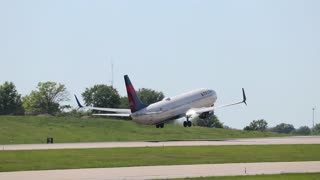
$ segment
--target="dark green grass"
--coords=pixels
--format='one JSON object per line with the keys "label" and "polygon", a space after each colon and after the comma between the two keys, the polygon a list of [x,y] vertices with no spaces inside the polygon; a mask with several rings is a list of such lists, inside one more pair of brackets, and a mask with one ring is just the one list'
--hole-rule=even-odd
{"label": "dark green grass", "polygon": [[[219,177],[215,177],[197,178],[188,178],[184,180],[188,180],[320,180],[320,173],[312,173],[308,174],[289,174],[271,175],[266,175],[248,176],[235,176]],[[184,179],[173,179],[176,180],[182,180]]]}
{"label": "dark green grass", "polygon": [[89,118],[91,119],[74,118],[42,117],[6,116],[0,116],[0,144],[12,144],[35,143],[46,143],[46,137],[53,137],[56,143],[75,142],[93,142],[116,141],[136,141],[159,140],[180,140],[203,139],[243,138],[285,136],[280,134],[267,132],[252,132],[236,130],[205,128],[198,127],[186,128],[175,125],[165,125],[165,129],[157,129],[153,126],[147,126],[139,125],[131,121]]}
{"label": "dark green grass", "polygon": [[260,145],[258,146],[215,146],[193,147],[180,147],[140,148],[122,148],[100,149],[57,150],[14,151],[0,151],[0,171],[40,170],[53,169],[94,168],[111,167],[149,166],[158,165],[176,165],[199,164],[237,163],[248,162],[281,162],[304,161],[320,161],[320,145]]}

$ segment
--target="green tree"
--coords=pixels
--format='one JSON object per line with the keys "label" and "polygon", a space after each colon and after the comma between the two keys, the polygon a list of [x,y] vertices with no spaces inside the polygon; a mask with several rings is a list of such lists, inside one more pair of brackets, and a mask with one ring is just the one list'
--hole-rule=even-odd
{"label": "green tree", "polygon": [[82,95],[86,105],[89,106],[101,107],[112,108],[118,108],[120,105],[120,97],[116,89],[111,86],[103,85],[96,85],[90,88],[86,88],[85,92],[82,93]]}
{"label": "green tree", "polygon": [[120,104],[119,108],[127,109],[131,108],[129,106],[128,100],[128,97],[126,96],[122,97],[120,99]]}
{"label": "green tree", "polygon": [[137,93],[140,98],[142,102],[148,105],[162,100],[164,98],[164,94],[161,92],[156,91],[151,89],[143,88],[141,89],[139,89]]}
{"label": "green tree", "polygon": [[59,84],[55,82],[39,82],[37,88],[30,93],[30,95],[24,97],[23,100],[23,107],[24,107],[27,114],[55,114],[61,111],[61,107],[65,107],[60,105],[61,102],[69,100],[68,97],[68,93],[66,89],[65,85],[59,83]]}
{"label": "green tree", "polygon": [[216,128],[223,128],[223,123],[221,123],[216,115],[213,115],[207,118],[201,119],[202,118],[197,118],[196,122],[195,120],[195,125],[203,127]]}
{"label": "green tree", "polygon": [[320,134],[320,123],[319,123],[317,124],[316,124],[312,130],[313,133],[316,134]]}
{"label": "green tree", "polygon": [[245,127],[244,130],[257,131],[265,131],[267,128],[268,123],[263,119],[259,119],[261,120],[253,120],[250,124],[250,125]]}
{"label": "green tree", "polygon": [[307,126],[302,126],[295,131],[296,134],[305,135],[310,135],[311,133],[311,129]]}
{"label": "green tree", "polygon": [[20,115],[24,113],[24,111],[22,107],[21,95],[19,94],[18,93],[15,86],[12,82],[6,82],[2,85],[0,85],[0,115],[7,115],[11,114],[16,115]]}
{"label": "green tree", "polygon": [[272,132],[283,133],[287,134],[295,132],[295,129],[293,125],[291,124],[282,123],[270,129]]}

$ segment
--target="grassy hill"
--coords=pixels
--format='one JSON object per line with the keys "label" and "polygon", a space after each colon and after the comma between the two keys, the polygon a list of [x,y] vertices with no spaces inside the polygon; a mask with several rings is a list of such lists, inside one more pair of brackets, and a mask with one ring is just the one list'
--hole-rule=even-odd
{"label": "grassy hill", "polygon": [[284,135],[268,132],[251,132],[236,130],[220,129],[196,127],[186,128],[175,125],[165,125],[165,129],[158,129],[153,126],[147,126],[139,125],[131,121],[117,120],[98,118],[90,118],[86,119],[66,117],[48,117],[16,116],[0,116],[0,144],[12,144],[35,143],[46,143],[46,137],[54,137],[55,143],[76,142],[93,142],[116,141],[139,141],[162,140],[180,140],[203,139],[241,138],[262,137],[267,137],[282,136]]}

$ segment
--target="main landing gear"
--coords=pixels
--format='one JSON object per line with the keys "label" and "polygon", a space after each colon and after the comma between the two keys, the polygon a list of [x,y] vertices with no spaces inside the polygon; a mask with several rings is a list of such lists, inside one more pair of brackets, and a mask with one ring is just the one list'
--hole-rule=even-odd
{"label": "main landing gear", "polygon": [[164,128],[164,123],[160,124],[158,124],[157,123],[156,128]]}
{"label": "main landing gear", "polygon": [[191,127],[192,126],[192,122],[188,120],[190,119],[187,117],[187,121],[184,121],[183,124],[184,127]]}

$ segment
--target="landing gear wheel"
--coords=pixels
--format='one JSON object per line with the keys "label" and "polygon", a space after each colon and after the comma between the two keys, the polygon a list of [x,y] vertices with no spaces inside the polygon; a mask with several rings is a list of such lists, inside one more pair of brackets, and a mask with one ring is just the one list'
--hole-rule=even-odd
{"label": "landing gear wheel", "polygon": [[187,121],[184,121],[183,124],[184,127],[187,127],[188,125]]}
{"label": "landing gear wheel", "polygon": [[160,124],[158,124],[157,123],[156,128],[164,128],[164,123]]}
{"label": "landing gear wheel", "polygon": [[191,121],[187,121],[188,128],[189,127],[193,126],[192,125],[192,122]]}

